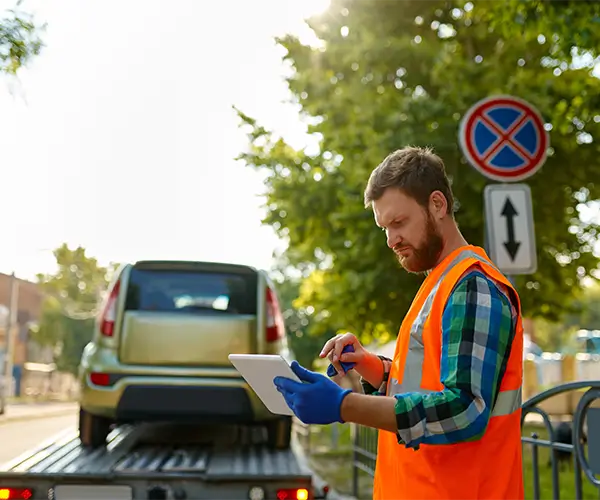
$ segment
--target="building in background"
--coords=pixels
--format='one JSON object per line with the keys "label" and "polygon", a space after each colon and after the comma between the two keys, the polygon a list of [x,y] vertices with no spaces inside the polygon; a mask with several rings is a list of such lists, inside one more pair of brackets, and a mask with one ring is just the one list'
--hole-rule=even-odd
{"label": "building in background", "polygon": [[[12,361],[13,367],[12,371],[13,377],[12,385],[14,389],[10,392],[17,396],[21,395],[22,389],[22,381],[24,369],[27,363],[34,363],[42,365],[50,365],[53,361],[52,349],[48,347],[42,347],[30,338],[30,327],[39,321],[42,307],[43,294],[38,284],[15,277],[16,283],[17,303],[16,323],[13,332],[14,340]],[[0,352],[3,359],[7,343],[6,329],[8,321],[9,306],[11,299],[11,285],[12,275],[0,273]],[[4,358],[0,366],[4,367]]]}

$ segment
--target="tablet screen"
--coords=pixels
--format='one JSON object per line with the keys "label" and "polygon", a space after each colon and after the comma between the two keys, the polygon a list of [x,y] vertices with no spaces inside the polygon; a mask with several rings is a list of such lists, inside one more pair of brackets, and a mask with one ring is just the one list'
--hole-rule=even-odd
{"label": "tablet screen", "polygon": [[285,401],[281,393],[277,389],[273,381],[275,377],[280,376],[289,378],[298,382],[301,382],[294,373],[286,360],[281,355],[261,355],[239,354],[230,354],[229,359],[233,365],[240,373],[264,404],[272,413],[280,415],[286,415],[293,416],[293,413]]}

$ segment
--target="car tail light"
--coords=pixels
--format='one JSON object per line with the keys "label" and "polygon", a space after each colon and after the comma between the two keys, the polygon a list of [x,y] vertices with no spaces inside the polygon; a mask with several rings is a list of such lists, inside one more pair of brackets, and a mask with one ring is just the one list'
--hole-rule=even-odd
{"label": "car tail light", "polygon": [[102,335],[109,337],[113,337],[116,317],[117,301],[120,289],[120,281],[117,281],[111,291],[102,312],[100,327],[100,331]]}
{"label": "car tail light", "polygon": [[92,384],[99,386],[110,386],[111,384],[110,374],[97,372],[92,372],[90,375],[90,380]]}
{"label": "car tail light", "polygon": [[273,342],[285,338],[285,327],[282,313],[279,306],[278,300],[275,293],[271,288],[267,288],[266,291],[266,342]]}
{"label": "car tail light", "polygon": [[308,495],[308,490],[303,488],[298,489],[281,489],[277,491],[277,500],[308,500],[309,496]]}
{"label": "car tail light", "polygon": [[0,487],[0,500],[29,500],[33,495],[33,490],[28,488],[6,488]]}

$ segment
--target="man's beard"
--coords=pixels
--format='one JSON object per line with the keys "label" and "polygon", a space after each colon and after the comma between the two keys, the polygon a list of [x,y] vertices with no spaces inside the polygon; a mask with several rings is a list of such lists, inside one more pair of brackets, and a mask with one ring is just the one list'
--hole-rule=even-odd
{"label": "man's beard", "polygon": [[[436,227],[430,215],[428,215],[426,223],[425,234],[425,239],[423,244],[417,248],[410,245],[411,252],[411,256],[405,257],[397,253],[396,254],[398,261],[406,271],[417,274],[426,272],[432,269],[437,265],[439,257],[443,248],[443,240]],[[393,249],[406,248],[407,245],[399,244]]]}

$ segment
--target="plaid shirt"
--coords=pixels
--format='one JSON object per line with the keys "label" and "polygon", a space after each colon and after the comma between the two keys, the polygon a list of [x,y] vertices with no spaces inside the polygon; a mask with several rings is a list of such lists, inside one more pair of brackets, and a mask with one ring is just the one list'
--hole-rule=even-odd
{"label": "plaid shirt", "polygon": [[[479,439],[485,432],[499,390],[499,386],[506,368],[516,324],[516,312],[508,297],[508,292],[503,285],[495,282],[478,271],[468,271],[459,281],[450,296],[443,312],[442,331],[441,380],[444,386],[444,390],[427,394],[413,392],[395,395],[397,400],[395,405],[398,441],[408,447],[417,447],[421,444],[448,444]],[[366,394],[385,395],[392,360],[380,356],[384,365],[384,381],[378,390],[363,380],[362,384]]]}

